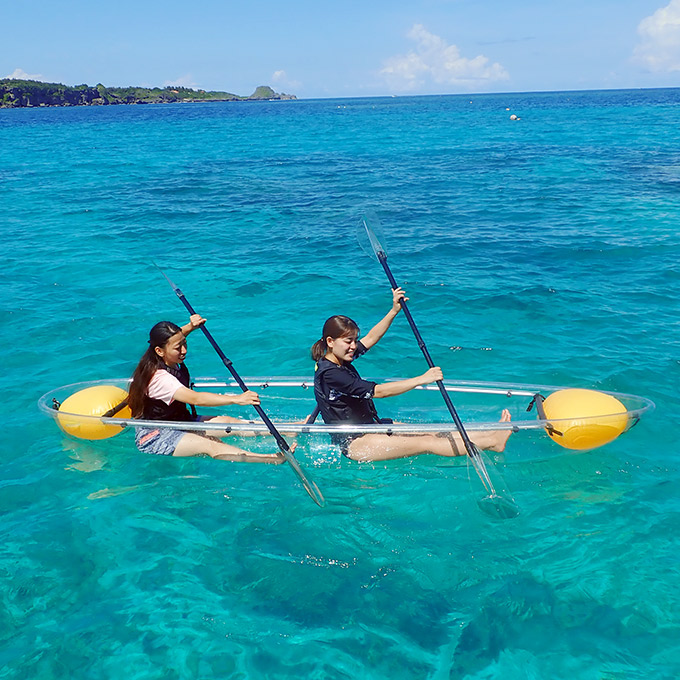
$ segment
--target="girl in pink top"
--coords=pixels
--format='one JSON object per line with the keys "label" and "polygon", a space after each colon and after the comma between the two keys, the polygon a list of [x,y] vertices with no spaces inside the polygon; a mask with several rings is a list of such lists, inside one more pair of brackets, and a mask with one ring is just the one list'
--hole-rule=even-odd
{"label": "girl in pink top", "polygon": [[[256,405],[260,403],[258,394],[251,391],[234,394],[222,394],[207,392],[196,392],[190,388],[189,372],[184,365],[187,349],[186,336],[205,322],[204,318],[197,314],[191,316],[189,323],[181,328],[172,322],[163,321],[155,325],[150,331],[149,346],[143,355],[133,375],[128,401],[133,417],[148,420],[177,421],[206,421],[224,423],[243,422],[239,419],[226,416],[207,418],[196,414],[194,406],[212,407],[230,405]],[[250,462],[282,463],[283,457],[279,454],[256,454],[197,433],[165,428],[137,427],[136,432],[136,444],[140,451],[158,455],[191,456],[206,454],[217,459]]]}

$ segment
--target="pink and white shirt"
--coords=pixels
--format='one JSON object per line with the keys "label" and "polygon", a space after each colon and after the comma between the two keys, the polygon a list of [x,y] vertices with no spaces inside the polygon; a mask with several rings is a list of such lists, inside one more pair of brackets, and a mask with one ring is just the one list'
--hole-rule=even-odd
{"label": "pink and white shirt", "polygon": [[182,383],[174,376],[164,369],[159,369],[154,374],[150,382],[147,391],[148,398],[160,400],[169,405],[174,401],[174,395],[180,387],[183,387]]}

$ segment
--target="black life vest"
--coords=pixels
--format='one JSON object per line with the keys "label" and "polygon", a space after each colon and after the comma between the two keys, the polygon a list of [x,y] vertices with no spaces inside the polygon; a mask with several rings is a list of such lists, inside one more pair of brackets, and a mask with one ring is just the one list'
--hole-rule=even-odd
{"label": "black life vest", "polygon": [[[347,395],[339,395],[332,399],[323,377],[324,373],[332,369],[338,369],[338,365],[322,357],[318,362],[314,378],[314,390],[317,403],[324,422],[328,424],[342,423],[355,424],[366,424],[382,422],[378,415],[372,399],[354,397]],[[356,373],[356,369],[350,365],[344,367]]]}
{"label": "black life vest", "polygon": [[[187,421],[191,421],[195,419],[195,411],[192,405],[193,417],[185,403],[174,399],[169,405],[161,400],[148,398],[150,397],[145,396],[143,416],[144,420]],[[159,370],[166,370],[172,375],[178,379],[181,384],[190,389],[190,375],[188,370],[184,364],[180,364],[177,368],[171,368],[166,365],[162,366]]]}

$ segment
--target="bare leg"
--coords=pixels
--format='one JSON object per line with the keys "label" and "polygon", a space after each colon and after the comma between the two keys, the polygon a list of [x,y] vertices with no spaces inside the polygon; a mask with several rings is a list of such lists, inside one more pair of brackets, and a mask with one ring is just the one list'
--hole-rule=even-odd
{"label": "bare leg", "polygon": [[453,453],[452,446],[448,439],[435,437],[434,435],[410,436],[404,436],[380,434],[368,434],[352,441],[348,449],[348,454],[351,459],[358,461],[378,461],[395,459],[419,455],[425,453],[431,453],[442,456],[462,455],[465,451]]}
{"label": "bare leg", "polygon": [[[252,431],[241,430],[235,431],[228,431],[214,431],[206,432],[206,436],[213,436],[222,438],[229,436],[256,436],[259,434],[269,434],[265,432],[260,433]],[[243,424],[252,422],[233,417],[223,415],[221,416],[216,416],[208,419],[204,422],[219,423],[226,423]]]}
{"label": "bare leg", "polygon": [[[256,454],[225,443],[217,440],[200,436],[193,433],[187,433],[182,436],[175,449],[173,456],[184,457],[206,454],[215,459],[242,462],[247,462],[279,464],[285,461],[281,453],[271,454]],[[291,452],[295,450],[296,444],[292,443]]]}
{"label": "bare leg", "polygon": [[[367,434],[351,442],[347,453],[351,459],[359,461],[378,461],[395,459],[429,453],[446,457],[466,455],[466,450],[462,439],[458,433],[453,433],[451,438],[431,435],[407,436],[376,434]],[[512,430],[504,430],[484,431],[474,432],[470,439],[481,449],[499,452],[503,451]],[[510,414],[507,409],[502,412],[500,422],[510,422]]]}
{"label": "bare leg", "polygon": [[[478,448],[495,452],[503,452],[507,442],[513,430],[509,429],[489,430],[474,432],[470,435],[471,440]],[[511,422],[511,416],[509,410],[503,409],[499,422]]]}
{"label": "bare leg", "polygon": [[[244,437],[259,436],[266,436],[270,433],[266,431],[261,432],[246,430],[239,430],[228,431],[206,431],[205,436],[212,436],[222,438],[230,436],[240,436]],[[215,423],[227,423],[250,424],[254,422],[227,416],[217,416],[204,421]],[[291,437],[296,437],[298,433],[281,430],[281,434]],[[307,419],[298,421],[292,421],[293,424],[305,424]]]}

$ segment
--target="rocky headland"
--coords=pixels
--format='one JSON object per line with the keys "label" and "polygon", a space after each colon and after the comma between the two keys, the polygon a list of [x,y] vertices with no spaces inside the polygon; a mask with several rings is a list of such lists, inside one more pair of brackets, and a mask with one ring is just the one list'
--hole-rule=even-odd
{"label": "rocky headland", "polygon": [[42,107],[57,106],[83,106],[133,104],[186,103],[213,101],[252,101],[275,100],[294,100],[298,98],[294,95],[275,92],[270,86],[258,86],[250,96],[241,96],[226,92],[198,90],[183,87],[169,86],[163,88],[121,87],[107,87],[101,84],[92,87],[87,85],[69,86],[57,83],[46,83],[32,80],[0,79],[0,108]]}

